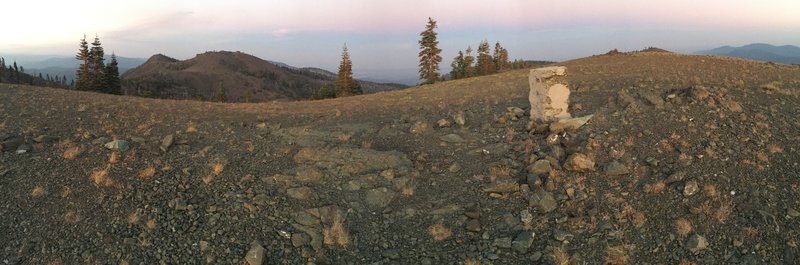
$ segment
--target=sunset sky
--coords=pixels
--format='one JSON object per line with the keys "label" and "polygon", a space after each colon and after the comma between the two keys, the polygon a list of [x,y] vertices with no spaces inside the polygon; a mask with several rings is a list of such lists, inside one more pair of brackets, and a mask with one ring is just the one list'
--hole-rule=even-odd
{"label": "sunset sky", "polygon": [[183,60],[208,50],[229,50],[246,52],[263,58],[296,66],[314,66],[336,71],[344,42],[350,50],[356,76],[398,80],[416,76],[419,32],[423,30],[428,16],[437,20],[440,45],[444,59],[441,68],[445,73],[456,53],[470,45],[475,48],[481,40],[498,41],[508,49],[512,59],[518,58],[557,61],[603,53],[611,49],[632,50],[653,46],[679,52],[690,52],[726,45],[741,45],[757,42],[800,45],[800,1],[794,0],[652,0],[575,0],[554,1],[494,0],[490,1],[450,0],[436,1],[412,0],[396,1],[374,0],[297,0],[207,1],[203,0],[71,1],[42,1],[31,0],[5,2],[1,16],[4,24],[0,40],[0,53],[13,53],[73,55],[77,50],[78,40],[86,33],[90,38],[98,33],[106,50],[123,56],[146,58],[159,52]]}

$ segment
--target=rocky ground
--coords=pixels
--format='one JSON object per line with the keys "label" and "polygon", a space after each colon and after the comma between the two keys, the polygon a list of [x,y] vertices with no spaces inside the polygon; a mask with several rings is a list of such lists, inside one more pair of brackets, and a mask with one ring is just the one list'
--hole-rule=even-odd
{"label": "rocky ground", "polygon": [[686,56],[660,52],[597,56],[566,62],[572,87],[571,112],[576,117],[595,115],[579,129],[528,122],[527,71],[517,71],[359,97],[309,102],[251,104],[224,104],[132,98],[34,87],[0,85],[0,264],[196,264],[205,263],[228,264],[797,264],[800,260],[798,246],[800,215],[800,132],[800,67],[707,56]]}

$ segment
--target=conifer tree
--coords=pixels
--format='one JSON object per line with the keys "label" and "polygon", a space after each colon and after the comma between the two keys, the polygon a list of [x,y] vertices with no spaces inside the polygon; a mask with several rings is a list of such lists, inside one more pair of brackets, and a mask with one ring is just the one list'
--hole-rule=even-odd
{"label": "conifer tree", "polygon": [[421,39],[419,42],[420,48],[419,56],[420,60],[419,67],[420,79],[424,80],[424,83],[435,83],[439,78],[439,64],[442,59],[440,54],[442,50],[438,48],[437,32],[433,31],[437,28],[436,21],[429,17],[429,20],[425,30],[420,33]]}
{"label": "conifer tree", "polygon": [[464,78],[465,76],[465,66],[464,68],[465,60],[464,53],[461,51],[459,51],[457,56],[455,57],[454,58],[452,63],[451,64],[451,68],[450,76],[451,80],[455,80],[457,79]]}
{"label": "conifer tree", "polygon": [[489,50],[489,46],[488,42],[484,40],[480,44],[478,48],[477,66],[476,66],[478,75],[486,75],[494,73],[496,69],[494,65],[494,62]]}
{"label": "conifer tree", "polygon": [[74,81],[74,88],[78,90],[90,90],[91,86],[90,75],[91,77],[90,68],[91,63],[90,52],[88,47],[88,43],[86,40],[86,35],[80,40],[79,51],[75,58],[81,62],[79,67],[76,71],[76,79],[72,81]]}
{"label": "conifer tree", "polygon": [[122,94],[120,81],[119,74],[118,63],[115,55],[112,51],[111,59],[110,63],[105,67],[104,75],[105,81],[103,82],[106,87],[106,93],[120,95]]}
{"label": "conifer tree", "polygon": [[497,71],[505,70],[509,68],[509,65],[508,52],[505,48],[501,46],[499,42],[496,42],[494,52],[494,63]]}
{"label": "conifer tree", "polygon": [[475,63],[475,58],[472,54],[473,49],[469,45],[465,52],[464,62],[465,66],[465,76],[463,77],[472,77],[476,75],[474,63]]}
{"label": "conifer tree", "polygon": [[90,49],[90,85],[91,89],[89,90],[100,92],[109,93],[107,86],[105,83],[105,77],[104,73],[105,69],[104,60],[104,51],[98,36],[96,36],[94,40],[91,44],[92,46]]}
{"label": "conifer tree", "polygon": [[363,93],[361,89],[360,85],[353,77],[352,64],[346,44],[343,49],[342,56],[337,76],[335,83],[335,93],[336,97],[344,97],[348,96],[359,95]]}
{"label": "conifer tree", "polygon": [[213,101],[220,102],[227,102],[226,94],[225,93],[225,89],[222,83],[219,83],[214,96],[212,99]]}

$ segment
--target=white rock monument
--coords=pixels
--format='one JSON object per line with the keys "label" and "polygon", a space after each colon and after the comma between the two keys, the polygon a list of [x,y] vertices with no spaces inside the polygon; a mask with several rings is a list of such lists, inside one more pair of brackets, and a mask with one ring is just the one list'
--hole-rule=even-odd
{"label": "white rock monument", "polygon": [[572,118],[568,111],[570,91],[568,87],[568,83],[566,71],[566,67],[558,66],[541,68],[531,69],[529,76],[529,82],[530,86],[529,99],[531,106],[531,120],[549,122]]}

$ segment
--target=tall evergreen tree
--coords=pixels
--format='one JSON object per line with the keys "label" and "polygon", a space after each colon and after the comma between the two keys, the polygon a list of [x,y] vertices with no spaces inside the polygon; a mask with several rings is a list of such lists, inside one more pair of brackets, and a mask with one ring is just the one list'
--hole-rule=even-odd
{"label": "tall evergreen tree", "polygon": [[122,95],[121,86],[119,75],[118,62],[114,53],[112,51],[111,59],[110,63],[105,67],[104,75],[105,81],[103,82],[107,88],[107,93],[111,94]]}
{"label": "tall evergreen tree", "polygon": [[463,77],[472,77],[476,75],[476,70],[474,65],[473,65],[475,62],[475,58],[472,54],[472,50],[471,46],[467,46],[469,47],[465,50],[464,65],[465,63],[465,76]]}
{"label": "tall evergreen tree", "polygon": [[74,81],[74,88],[78,90],[91,90],[91,77],[90,68],[92,63],[88,46],[88,42],[86,40],[86,35],[80,40],[79,51],[75,58],[80,61],[81,63],[76,71],[76,79],[72,81]]}
{"label": "tall evergreen tree", "polygon": [[480,44],[478,48],[477,66],[476,66],[478,75],[486,75],[494,73],[496,70],[493,59],[491,55],[489,50],[489,46],[488,42],[484,40]]}
{"label": "tall evergreen tree", "polygon": [[433,31],[437,28],[436,21],[429,17],[429,20],[425,30],[420,33],[421,39],[419,42],[420,48],[419,56],[420,60],[419,67],[420,78],[426,82],[424,83],[434,83],[440,78],[439,67],[439,63],[443,60],[440,54],[442,50],[438,48],[437,32]]}
{"label": "tall evergreen tree", "polygon": [[459,51],[457,56],[453,58],[453,62],[451,64],[451,69],[450,76],[451,80],[455,80],[457,79],[464,78],[465,76],[465,66],[464,68],[465,60],[464,53],[461,51]]}
{"label": "tall evergreen tree", "polygon": [[18,83],[17,84],[21,83],[19,67],[17,65],[16,61],[13,62],[14,76],[14,83]]}
{"label": "tall evergreen tree", "polygon": [[225,89],[222,83],[219,83],[218,87],[212,100],[218,102],[227,102],[227,98],[226,96]]}
{"label": "tall evergreen tree", "polygon": [[358,95],[363,93],[360,85],[353,77],[352,68],[352,64],[347,47],[345,44],[342,54],[342,58],[335,83],[335,91],[336,97],[344,97],[349,96]]}
{"label": "tall evergreen tree", "polygon": [[99,92],[109,93],[110,92],[107,87],[104,73],[105,69],[104,60],[104,50],[98,36],[96,34],[95,40],[91,43],[92,47],[90,49],[90,84],[91,90]]}
{"label": "tall evergreen tree", "polygon": [[494,50],[494,64],[497,71],[505,70],[509,68],[509,59],[508,52],[505,48],[501,46],[499,42],[496,42]]}

